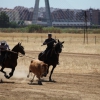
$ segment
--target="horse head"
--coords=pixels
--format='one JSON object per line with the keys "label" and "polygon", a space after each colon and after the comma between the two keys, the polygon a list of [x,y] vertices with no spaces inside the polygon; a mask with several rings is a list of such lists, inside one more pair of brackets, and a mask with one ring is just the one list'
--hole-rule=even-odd
{"label": "horse head", "polygon": [[55,46],[55,49],[56,53],[61,53],[62,51],[64,41],[62,42],[60,42],[59,39]]}
{"label": "horse head", "polygon": [[23,54],[24,56],[25,54],[24,47],[20,44],[22,43],[19,43],[16,45],[15,46],[12,50],[12,51]]}

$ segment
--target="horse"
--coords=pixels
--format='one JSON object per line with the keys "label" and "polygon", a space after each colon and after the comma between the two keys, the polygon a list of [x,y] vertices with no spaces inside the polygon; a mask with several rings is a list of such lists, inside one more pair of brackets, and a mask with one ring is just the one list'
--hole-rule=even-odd
{"label": "horse", "polygon": [[[15,45],[11,51],[10,50],[6,50],[5,52],[6,58],[2,63],[2,59],[0,55],[1,61],[0,62],[1,70],[0,71],[5,74],[3,75],[8,79],[13,76],[13,74],[15,70],[15,68],[17,65],[18,54],[21,53],[23,55],[25,55],[24,47],[20,44],[22,43],[17,43],[19,44]],[[11,68],[12,69],[10,73],[9,74],[8,76],[4,70],[4,68]]]}
{"label": "horse", "polygon": [[47,58],[44,54],[43,56],[43,52],[40,52],[38,56],[38,59],[42,61],[44,61],[44,63],[48,64],[48,66],[47,75],[49,72],[49,67],[52,65],[53,66],[51,72],[50,71],[49,81],[52,81],[51,77],[55,68],[56,68],[57,64],[58,64],[59,54],[60,53],[62,52],[63,45],[64,41],[62,42],[61,43],[58,39],[58,41],[53,47],[49,52],[48,50]]}

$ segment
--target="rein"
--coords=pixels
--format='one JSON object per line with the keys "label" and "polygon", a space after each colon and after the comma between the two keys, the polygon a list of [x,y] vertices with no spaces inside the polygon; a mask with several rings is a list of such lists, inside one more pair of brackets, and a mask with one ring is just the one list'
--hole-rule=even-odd
{"label": "rein", "polygon": [[[13,53],[18,54],[18,57],[23,57],[23,55],[17,53],[17,52],[12,51],[8,50],[6,50]],[[35,58],[28,56],[24,55],[26,57],[30,58],[35,59]]]}
{"label": "rein", "polygon": [[[28,56],[24,55],[26,57],[30,58],[35,59],[35,58]],[[23,57],[23,55],[17,55],[20,57]]]}
{"label": "rein", "polygon": [[7,50],[5,50],[16,54],[18,54],[18,53],[13,51]]}

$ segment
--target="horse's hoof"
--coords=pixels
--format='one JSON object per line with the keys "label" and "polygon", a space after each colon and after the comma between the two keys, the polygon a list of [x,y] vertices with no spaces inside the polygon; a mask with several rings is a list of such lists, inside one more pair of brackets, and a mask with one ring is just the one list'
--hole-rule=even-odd
{"label": "horse's hoof", "polygon": [[37,84],[42,85],[42,82],[40,81],[37,82],[39,83]]}
{"label": "horse's hoof", "polygon": [[32,83],[33,81],[34,80],[29,81]]}
{"label": "horse's hoof", "polygon": [[11,78],[7,76],[6,76],[7,79]]}
{"label": "horse's hoof", "polygon": [[13,73],[9,73],[10,76],[13,76]]}
{"label": "horse's hoof", "polygon": [[49,82],[54,82],[54,80],[50,79],[49,78]]}
{"label": "horse's hoof", "polygon": [[9,79],[10,77],[8,75],[4,75],[5,77],[5,78]]}

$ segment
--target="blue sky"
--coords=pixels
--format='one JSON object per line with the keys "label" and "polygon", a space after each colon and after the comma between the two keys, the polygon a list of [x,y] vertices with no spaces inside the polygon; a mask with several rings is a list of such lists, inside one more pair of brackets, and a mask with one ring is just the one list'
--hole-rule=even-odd
{"label": "blue sky", "polygon": [[[100,9],[100,0],[49,0],[50,4],[50,6],[55,8],[70,9],[89,9],[91,6],[91,8]],[[6,8],[4,7],[10,8],[14,8],[16,6],[22,6],[30,8],[30,7],[34,7],[35,1],[36,0],[0,0],[0,7]],[[46,0],[40,0],[40,7],[44,7],[45,5],[44,1]]]}

